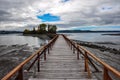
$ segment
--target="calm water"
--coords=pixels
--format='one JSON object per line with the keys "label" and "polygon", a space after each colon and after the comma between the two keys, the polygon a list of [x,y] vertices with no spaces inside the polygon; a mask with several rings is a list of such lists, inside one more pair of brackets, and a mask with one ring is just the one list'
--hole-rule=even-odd
{"label": "calm water", "polygon": [[[10,45],[21,44],[19,45],[27,44],[31,46],[35,46],[39,47],[41,43],[42,44],[47,42],[47,40],[43,40],[37,37],[28,36],[24,36],[21,34],[9,34],[7,35],[0,35],[0,45]],[[117,36],[103,35],[100,34],[106,34],[104,33],[64,33],[67,34],[70,39],[81,40],[81,41],[96,42],[111,42],[115,43],[120,44],[120,36]]]}
{"label": "calm water", "polygon": [[6,34],[8,35],[4,34],[6,35],[0,35],[0,45],[11,45],[20,44],[18,45],[28,44],[30,46],[40,47],[40,44],[46,43],[47,40],[43,40],[37,37],[28,36],[24,36],[21,34]]}
{"label": "calm water", "polygon": [[115,43],[120,44],[120,36],[115,36],[105,35],[101,35],[106,33],[64,33],[67,34],[70,39],[81,40],[82,41],[95,42],[111,42]]}

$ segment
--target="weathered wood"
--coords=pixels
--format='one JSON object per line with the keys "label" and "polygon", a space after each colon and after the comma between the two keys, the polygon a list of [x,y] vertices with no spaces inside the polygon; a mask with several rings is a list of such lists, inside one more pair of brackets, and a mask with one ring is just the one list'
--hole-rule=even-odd
{"label": "weathered wood", "polygon": [[23,68],[21,68],[18,73],[18,75],[15,80],[23,80]]}
{"label": "weathered wood", "polygon": [[44,50],[44,60],[46,60],[46,50]]}
{"label": "weathered wood", "polygon": [[[77,50],[77,58],[79,61],[79,53],[80,55],[78,48]],[[78,46],[77,45],[77,47],[78,47]]]}
{"label": "weathered wood", "polygon": [[40,58],[39,53],[37,56],[39,57],[37,58],[38,60],[37,66],[38,70],[39,73],[40,71]]}
{"label": "weathered wood", "polygon": [[[107,71],[109,71],[115,75],[120,79],[120,72],[118,71],[114,68],[107,64],[103,61],[98,58],[92,53],[83,47],[79,45],[77,46],[79,46],[79,50],[81,50],[87,53],[89,57],[90,57],[94,60],[101,64],[106,70],[104,73]],[[73,45],[74,47],[75,43],[74,42],[70,40],[65,36],[63,34],[63,36],[66,40],[67,41]],[[86,63],[85,62],[85,67],[87,67]],[[83,53],[84,57],[86,56],[84,55]],[[87,61],[88,60],[84,61],[87,62]]]}
{"label": "weathered wood", "polygon": [[43,50],[44,50],[45,46],[46,48],[47,46],[52,44],[52,42],[56,42],[55,41],[58,37],[58,35],[56,35],[48,44],[44,46],[34,53],[29,57],[21,63],[11,71],[5,76],[0,80],[9,80],[14,74],[15,76],[15,72],[16,73],[21,69],[22,69],[25,64],[26,64],[32,59],[39,53]]}
{"label": "weathered wood", "polygon": [[[82,59],[82,58],[78,60],[79,59],[75,56],[79,55],[78,56],[80,55],[78,54],[73,54],[73,52],[70,48],[68,44],[67,42],[66,44],[66,42],[62,36],[59,36],[58,40],[57,40],[52,49],[50,52],[50,54],[47,54],[47,60],[45,61],[41,61],[41,65],[39,66],[41,66],[40,70],[42,70],[38,73],[36,73],[36,78],[43,79],[43,78],[50,79],[64,79],[62,78],[67,79],[89,79],[88,73],[84,71],[84,59]],[[73,46],[73,50],[75,51],[75,49]]]}
{"label": "weathered wood", "polygon": [[28,80],[98,80],[96,79],[36,79],[31,78],[31,79]]}
{"label": "weathered wood", "polygon": [[[79,79],[91,80],[95,78],[92,74],[91,76],[91,74],[88,62],[89,62],[89,57],[90,57],[98,62],[103,65],[104,69],[104,80],[111,80],[110,75],[109,77],[108,70],[119,77],[120,77],[120,72],[116,70],[102,61],[90,52],[84,48],[80,46],[76,46],[76,44],[72,41],[66,38],[65,39],[67,40],[65,41],[64,38],[61,36],[59,36],[59,39],[58,39],[55,44],[55,39],[56,41],[57,37],[50,41],[48,45],[46,45],[41,49],[39,50],[20,64],[7,75],[1,80],[9,80],[15,73],[19,72],[18,79],[22,80],[23,78],[22,69],[25,64],[35,57],[38,53],[42,54],[43,52],[43,57],[44,61],[41,61],[41,65],[39,62],[38,56],[36,60],[34,61],[38,60],[38,65],[37,63],[38,68],[38,72],[36,74],[36,78],[43,79],[43,78],[48,79],[52,79],[52,80],[56,79],[60,79],[71,80],[69,79],[78,80],[76,79],[81,80]],[[83,55],[84,58],[79,58],[79,54],[74,54],[72,54],[76,52],[77,49],[80,52],[86,52]],[[50,52],[51,54],[46,54],[48,47],[53,49]],[[84,69],[84,62],[85,64],[85,72]],[[71,46],[70,48],[68,44],[72,45]],[[91,78],[92,76],[92,79],[88,79]],[[67,41],[69,42],[66,43],[66,42]],[[70,49],[71,47],[72,49],[72,50]],[[47,55],[47,60],[46,58]],[[47,52],[49,53],[49,51]],[[75,56],[77,55],[77,57]],[[73,64],[70,64],[71,63]],[[40,66],[42,67],[39,67]]]}
{"label": "weathered wood", "polygon": [[108,71],[104,66],[104,71],[103,80],[112,80],[108,73]]}

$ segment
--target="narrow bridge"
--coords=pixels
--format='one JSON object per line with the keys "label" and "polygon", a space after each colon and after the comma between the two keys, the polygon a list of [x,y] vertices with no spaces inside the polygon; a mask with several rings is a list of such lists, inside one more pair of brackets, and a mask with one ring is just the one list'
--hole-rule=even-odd
{"label": "narrow bridge", "polygon": [[[102,61],[90,52],[81,46],[70,40],[65,36],[63,35],[56,35],[51,41],[36,52],[20,64],[5,76],[1,79],[4,80],[120,80],[120,72],[116,70],[104,62]],[[99,63],[103,68],[104,69],[99,69],[94,63],[94,62]],[[27,68],[25,67],[27,64]],[[95,75],[96,74],[98,75]]]}

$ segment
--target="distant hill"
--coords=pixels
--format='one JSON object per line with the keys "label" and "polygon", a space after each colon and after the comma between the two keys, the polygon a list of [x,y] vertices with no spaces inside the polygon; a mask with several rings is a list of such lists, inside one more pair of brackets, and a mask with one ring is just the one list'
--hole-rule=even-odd
{"label": "distant hill", "polygon": [[2,30],[1,29],[0,34],[9,34],[20,33],[24,33],[21,31],[6,31]]}
{"label": "distant hill", "polygon": [[82,33],[86,32],[84,33],[89,32],[120,32],[120,31],[96,31],[84,30],[59,30],[58,33]]}

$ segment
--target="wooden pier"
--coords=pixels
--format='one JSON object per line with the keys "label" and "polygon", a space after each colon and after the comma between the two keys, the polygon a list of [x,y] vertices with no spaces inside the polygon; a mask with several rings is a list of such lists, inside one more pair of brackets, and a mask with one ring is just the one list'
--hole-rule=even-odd
{"label": "wooden pier", "polygon": [[[86,50],[86,49],[72,41],[67,38],[66,36],[62,35],[57,36],[52,39],[48,44],[44,46],[35,53],[28,58],[20,64],[4,77],[3,76],[2,80],[10,80],[14,75],[18,75],[13,79],[18,80],[24,80],[24,65],[25,65],[32,60],[33,61],[31,65],[29,65],[29,66],[26,73],[30,74],[29,73],[30,69],[37,65],[36,71],[34,75],[30,75],[28,79],[26,80],[100,80],[93,74],[92,70],[94,69],[95,72],[99,72],[102,74],[101,79],[102,80],[115,80],[110,76],[113,75],[119,80],[120,78],[120,72],[116,70],[107,64],[102,61],[90,52]],[[103,70],[101,72],[92,61],[93,60],[94,60],[101,64],[103,66]],[[91,63],[91,67],[90,65]]]}

